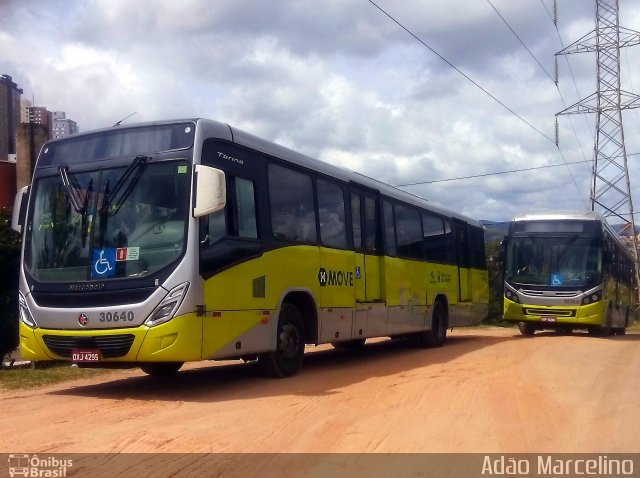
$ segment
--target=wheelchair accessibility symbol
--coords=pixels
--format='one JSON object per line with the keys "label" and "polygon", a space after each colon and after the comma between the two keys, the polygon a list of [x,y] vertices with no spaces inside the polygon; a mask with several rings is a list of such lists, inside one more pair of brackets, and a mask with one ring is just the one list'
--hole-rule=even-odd
{"label": "wheelchair accessibility symbol", "polygon": [[551,277],[551,285],[554,286],[562,285],[563,283],[563,276],[560,274],[552,274]]}
{"label": "wheelchair accessibility symbol", "polygon": [[94,249],[92,262],[93,264],[91,272],[92,277],[109,277],[115,274],[115,269],[116,253],[115,248],[107,248],[105,249]]}

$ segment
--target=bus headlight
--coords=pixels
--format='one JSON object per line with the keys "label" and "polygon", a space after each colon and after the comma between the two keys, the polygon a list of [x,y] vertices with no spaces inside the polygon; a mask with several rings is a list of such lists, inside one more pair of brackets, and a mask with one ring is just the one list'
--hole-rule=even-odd
{"label": "bus headlight", "polygon": [[504,294],[506,298],[516,303],[519,303],[519,301],[517,293],[514,293],[507,289],[505,289]]}
{"label": "bus headlight", "polygon": [[37,327],[37,324],[33,318],[28,308],[26,301],[22,293],[19,292],[19,317],[22,322],[26,325],[32,328]]}
{"label": "bus headlight", "polygon": [[173,318],[181,303],[185,296],[188,289],[189,283],[185,282],[172,289],[158,305],[150,315],[148,319],[145,321],[145,325],[150,326],[155,326],[168,321]]}
{"label": "bus headlight", "polygon": [[602,300],[602,290],[597,291],[597,292],[586,295],[588,296],[583,297],[581,305],[586,305],[594,303],[599,301]]}

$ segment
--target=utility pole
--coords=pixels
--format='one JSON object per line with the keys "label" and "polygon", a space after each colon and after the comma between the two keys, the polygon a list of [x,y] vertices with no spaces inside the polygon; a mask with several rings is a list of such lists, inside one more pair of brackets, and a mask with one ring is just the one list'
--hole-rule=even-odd
{"label": "utility pole", "polygon": [[[595,52],[597,56],[597,91],[555,115],[591,113],[596,113],[596,126],[591,188],[590,197],[592,210],[600,212],[607,218],[613,218],[624,223],[621,232],[628,231],[632,239],[632,252],[638,265],[638,251],[631,193],[622,119],[622,110],[640,107],[640,96],[620,89],[620,48],[640,44],[640,33],[620,26],[619,21],[619,0],[596,0],[596,29],[554,55],[563,55],[586,52]],[[638,270],[636,266],[636,281],[638,277]]]}

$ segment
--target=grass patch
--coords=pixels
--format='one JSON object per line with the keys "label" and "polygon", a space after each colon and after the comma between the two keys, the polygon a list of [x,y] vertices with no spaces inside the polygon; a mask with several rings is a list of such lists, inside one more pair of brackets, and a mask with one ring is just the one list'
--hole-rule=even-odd
{"label": "grass patch", "polygon": [[32,389],[62,382],[85,378],[89,378],[109,372],[111,370],[99,369],[87,369],[75,367],[65,364],[42,369],[20,368],[6,368],[0,370],[0,390],[17,390]]}

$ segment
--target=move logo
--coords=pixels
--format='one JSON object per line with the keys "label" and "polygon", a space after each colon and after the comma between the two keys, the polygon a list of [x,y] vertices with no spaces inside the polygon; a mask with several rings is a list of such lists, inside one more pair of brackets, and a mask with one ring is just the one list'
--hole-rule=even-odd
{"label": "move logo", "polygon": [[327,286],[342,286],[353,287],[353,277],[354,275],[352,271],[342,271],[328,270],[324,268],[320,268],[318,274],[318,279],[320,286],[324,287]]}

